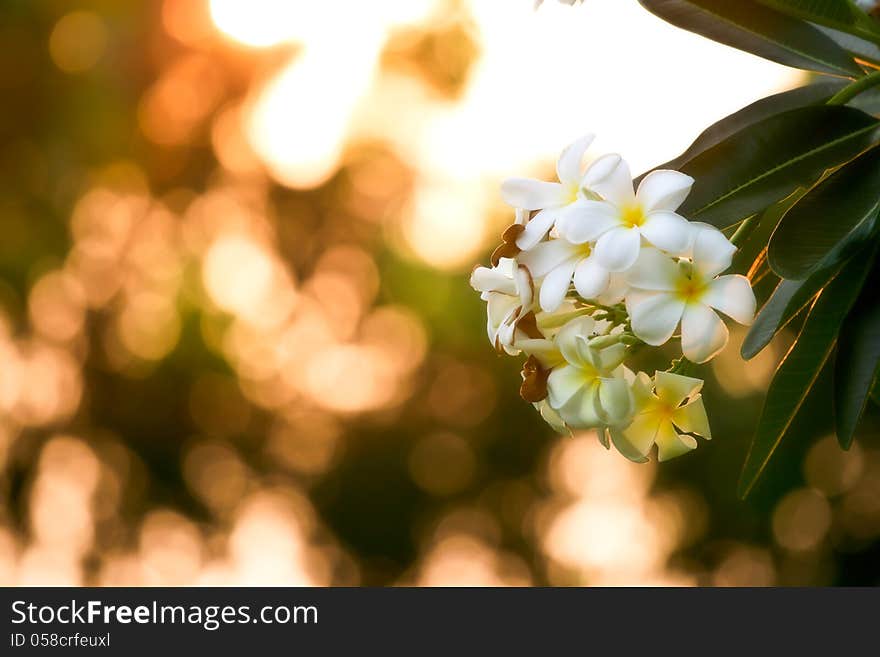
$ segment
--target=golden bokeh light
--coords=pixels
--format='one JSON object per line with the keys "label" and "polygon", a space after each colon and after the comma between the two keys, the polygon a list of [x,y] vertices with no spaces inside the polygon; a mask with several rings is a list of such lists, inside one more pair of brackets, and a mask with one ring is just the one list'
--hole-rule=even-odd
{"label": "golden bokeh light", "polygon": [[790,492],[781,500],[774,511],[772,522],[775,539],[784,548],[794,551],[805,551],[816,549],[829,530],[832,518],[831,508],[826,498],[820,493],[814,490],[805,488]]}
{"label": "golden bokeh light", "polygon": [[108,30],[100,15],[88,11],[74,11],[65,15],[55,24],[49,39],[49,51],[53,61],[60,70],[69,73],[82,73],[94,67],[105,52],[108,40]]}

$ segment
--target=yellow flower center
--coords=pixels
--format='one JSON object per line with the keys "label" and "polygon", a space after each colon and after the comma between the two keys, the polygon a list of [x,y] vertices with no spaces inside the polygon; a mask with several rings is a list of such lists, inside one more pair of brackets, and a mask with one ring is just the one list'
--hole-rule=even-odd
{"label": "yellow flower center", "polygon": [[682,276],[678,281],[676,291],[678,298],[687,303],[700,300],[706,289],[705,282],[686,276]]}
{"label": "yellow flower center", "polygon": [[621,220],[624,226],[628,228],[639,227],[643,225],[645,221],[645,214],[643,209],[640,204],[635,204],[622,208],[621,213]]}
{"label": "yellow flower center", "polygon": [[666,403],[661,400],[657,399],[653,411],[660,421],[672,421],[672,418],[676,410],[676,408]]}
{"label": "yellow flower center", "polygon": [[577,252],[582,258],[586,258],[591,255],[592,249],[589,243],[584,243],[577,246]]}

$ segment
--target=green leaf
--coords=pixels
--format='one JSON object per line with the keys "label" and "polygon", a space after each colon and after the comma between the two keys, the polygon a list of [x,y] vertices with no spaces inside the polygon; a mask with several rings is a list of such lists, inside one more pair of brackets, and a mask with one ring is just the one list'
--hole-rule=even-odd
{"label": "green leaf", "polygon": [[772,270],[784,279],[806,279],[834,249],[837,244],[844,240],[851,242],[867,239],[873,230],[880,207],[880,149],[873,148],[839,169],[817,184],[784,214],[770,240],[768,248],[768,260]]}
{"label": "green leaf", "polygon": [[853,258],[833,281],[821,293],[815,302],[795,342],[781,363],[770,385],[754,438],[742,470],[739,486],[739,494],[744,498],[750,491],[789,428],[819,374],[834,348],[841,323],[858,295],[871,264],[871,258]]}
{"label": "green leaf", "polygon": [[[737,133],[745,128],[777,114],[790,110],[812,105],[822,104],[847,85],[845,81],[834,79],[823,79],[818,82],[768,96],[757,101],[718,121],[703,131],[681,155],[654,168],[678,170],[693,158]],[[637,185],[647,172],[636,179]]]}
{"label": "green leaf", "polygon": [[848,0],[756,0],[761,4],[793,17],[798,18],[841,31],[873,38],[877,38],[878,32],[872,21],[864,13]]}
{"label": "green leaf", "polygon": [[840,331],[834,369],[834,410],[837,438],[842,448],[847,449],[851,446],[856,427],[863,412],[878,372],[880,361],[880,268],[875,265],[863,288],[862,292]]}
{"label": "green leaf", "polygon": [[681,171],[695,178],[693,190],[679,211],[684,216],[724,228],[735,224],[794,192],[799,187],[809,187],[827,171],[853,158],[877,140],[880,122],[863,112],[844,106],[810,106],[784,112],[750,125],[699,154],[681,167]]}
{"label": "green leaf", "polygon": [[[741,346],[741,356],[747,360],[757,355],[786,324],[803,309],[821,288],[821,284],[814,289],[805,286],[806,281],[783,280],[779,283],[771,296],[758,313],[752,325]],[[807,298],[795,300],[798,296]]]}
{"label": "green leaf", "polygon": [[867,62],[876,63],[880,62],[880,46],[870,41],[848,33],[830,28],[825,27],[820,25],[816,28],[833,40],[844,50],[848,52],[851,56]]}
{"label": "green leaf", "polygon": [[880,406],[880,378],[875,378],[874,382],[871,388],[870,396],[874,403]]}
{"label": "green leaf", "polygon": [[830,38],[811,25],[763,6],[751,0],[639,0],[645,8],[672,24],[722,43],[788,66],[834,75],[849,77],[860,75],[861,70],[851,57]]}
{"label": "green leaf", "polygon": [[880,115],[880,89],[875,87],[862,92],[846,103],[847,106],[855,108],[874,116]]}
{"label": "green leaf", "polygon": [[834,279],[848,260],[863,252],[869,237],[877,227],[878,222],[876,216],[871,228],[863,233],[852,233],[833,248],[809,277],[801,280],[787,279],[780,282],[769,299],[761,309],[744,340],[741,349],[742,358],[750,359],[766,347],[774,336],[806,307],[816,294]]}
{"label": "green leaf", "polygon": [[784,199],[770,206],[756,215],[758,224],[738,246],[737,251],[734,255],[730,269],[732,273],[747,275],[757,259],[765,254],[767,245],[772,234],[785,212],[802,197],[806,190],[801,188]]}

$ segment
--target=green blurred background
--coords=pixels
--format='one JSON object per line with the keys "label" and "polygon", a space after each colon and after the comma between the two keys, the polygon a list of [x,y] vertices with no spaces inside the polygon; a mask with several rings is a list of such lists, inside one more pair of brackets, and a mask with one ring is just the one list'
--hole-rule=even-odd
{"label": "green blurred background", "polygon": [[676,154],[708,123],[765,94],[800,83],[799,74],[676,31],[626,1],[596,0],[579,7],[490,0],[394,0],[342,3],[271,0],[169,0],[150,2],[3,0],[0,14],[0,583],[127,585],[243,584],[308,585],[779,585],[876,584],[880,578],[880,450],[874,406],[856,448],[843,454],[830,435],[827,394],[819,386],[795,435],[780,451],[750,500],[736,499],[736,481],[770,374],[785,347],[785,337],[749,364],[738,359],[739,334],[705,373],[705,397],[716,439],[670,464],[633,465],[586,434],[558,438],[517,395],[520,361],[496,356],[485,336],[484,305],[466,283],[472,264],[484,260],[513,214],[497,199],[497,185],[505,175],[552,175],[554,152],[578,134],[595,129],[600,147],[620,151],[640,170]]}

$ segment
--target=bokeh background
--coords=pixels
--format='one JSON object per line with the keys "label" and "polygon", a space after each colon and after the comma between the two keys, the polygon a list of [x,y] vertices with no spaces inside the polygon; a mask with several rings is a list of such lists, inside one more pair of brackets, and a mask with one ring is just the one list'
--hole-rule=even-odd
{"label": "bokeh background", "polygon": [[671,464],[633,465],[586,434],[558,438],[518,396],[519,361],[497,358],[484,333],[484,306],[466,282],[472,265],[485,259],[513,215],[498,199],[499,180],[511,175],[552,176],[555,154],[584,131],[599,133],[592,154],[620,151],[638,172],[675,156],[709,123],[768,93],[804,83],[803,75],[671,28],[628,0],[590,0],[579,7],[531,0],[189,0],[135,1],[5,0],[0,4],[0,584],[128,585],[245,584],[306,585],[775,585],[876,584],[880,578],[880,445],[872,426],[848,454],[835,447],[819,390],[801,432],[783,448],[749,501],[736,499],[736,482],[768,380],[786,339],[745,365],[737,356],[741,332],[705,373],[714,440]]}

